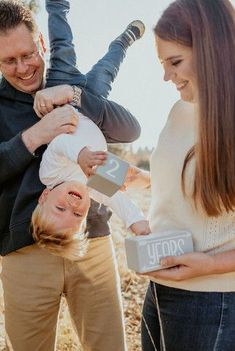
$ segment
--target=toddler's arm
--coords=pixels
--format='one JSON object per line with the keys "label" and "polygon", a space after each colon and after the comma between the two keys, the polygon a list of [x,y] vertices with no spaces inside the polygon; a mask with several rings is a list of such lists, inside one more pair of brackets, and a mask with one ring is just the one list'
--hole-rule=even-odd
{"label": "toddler's arm", "polygon": [[[57,184],[64,181],[77,180],[83,183],[86,183],[86,178],[76,161],[80,149],[85,146],[80,144],[80,139],[72,135],[68,135],[64,134],[57,137],[50,143],[47,149],[44,153],[41,163],[39,172],[40,178],[43,184],[50,188],[54,187]],[[90,194],[93,199],[99,202],[111,207],[123,221],[126,227],[128,228],[135,223],[146,220],[143,214],[127,196],[122,192],[118,192],[110,198],[94,190],[91,190]],[[137,234],[146,234],[146,228],[139,227],[144,224],[139,224],[139,226],[131,228]]]}
{"label": "toddler's arm", "polygon": [[[122,106],[112,101],[100,98],[83,89],[82,90],[80,108],[81,112],[92,120],[101,130],[109,143],[128,143],[136,140],[140,135],[141,128],[136,118],[126,109]],[[39,117],[45,114],[44,111],[44,107],[40,108],[41,104],[47,106],[48,113],[54,105],[62,105],[67,102],[71,102],[73,98],[73,90],[71,86],[67,85],[62,85],[37,92],[34,106],[35,110]]]}
{"label": "toddler's arm", "polygon": [[98,192],[93,189],[90,190],[90,195],[94,200],[103,204],[110,207],[120,218],[123,221],[126,228],[130,228],[137,235],[150,233],[150,229],[143,213],[126,194],[120,191],[116,192],[112,197],[108,197],[105,195]]}

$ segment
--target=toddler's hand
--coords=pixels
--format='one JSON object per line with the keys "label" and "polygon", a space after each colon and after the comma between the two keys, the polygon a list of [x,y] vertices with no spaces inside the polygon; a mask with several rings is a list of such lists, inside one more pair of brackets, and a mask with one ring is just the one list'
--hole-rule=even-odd
{"label": "toddler's hand", "polygon": [[149,221],[145,220],[142,220],[132,224],[130,227],[131,230],[134,234],[139,235],[145,235],[150,234],[151,231],[149,225]]}
{"label": "toddler's hand", "polygon": [[84,147],[80,152],[78,156],[78,162],[81,168],[87,177],[88,177],[94,174],[96,166],[104,164],[104,163],[107,158],[107,153],[103,151],[96,151],[94,152],[90,150],[89,149],[88,147]]}

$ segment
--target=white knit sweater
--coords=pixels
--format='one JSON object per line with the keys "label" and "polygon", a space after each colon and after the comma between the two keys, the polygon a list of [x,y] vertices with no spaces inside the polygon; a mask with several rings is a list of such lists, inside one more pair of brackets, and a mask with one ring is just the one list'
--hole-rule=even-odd
{"label": "white knit sweater", "polygon": [[[216,218],[207,216],[200,208],[196,210],[190,196],[190,192],[192,192],[193,179],[195,165],[193,159],[188,166],[186,173],[186,188],[188,196],[184,197],[181,186],[181,174],[184,160],[187,153],[195,143],[196,137],[196,122],[197,116],[192,104],[185,103],[180,101],[174,107],[166,124],[160,136],[158,144],[151,157],[150,167],[151,169],[151,186],[152,198],[149,215],[151,232],[156,233],[164,230],[183,229],[191,232],[193,236],[194,246],[195,251],[200,251],[212,255],[219,252],[235,249],[235,213],[233,212]],[[213,275],[199,277],[178,282],[162,280],[155,280],[160,284],[183,289],[197,291],[235,291],[235,272]]]}

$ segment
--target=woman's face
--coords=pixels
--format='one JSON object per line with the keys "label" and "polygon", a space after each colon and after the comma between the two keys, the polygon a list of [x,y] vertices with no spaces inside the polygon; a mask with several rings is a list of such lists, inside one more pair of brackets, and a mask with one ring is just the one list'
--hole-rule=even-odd
{"label": "woman's face", "polygon": [[158,55],[159,59],[163,66],[165,72],[164,76],[164,80],[167,81],[171,80],[173,84],[175,84],[177,89],[180,93],[182,100],[189,102],[197,102],[197,87],[195,74],[193,64],[192,52],[192,48],[185,46],[173,41],[167,41],[160,38],[156,36],[156,43]]}

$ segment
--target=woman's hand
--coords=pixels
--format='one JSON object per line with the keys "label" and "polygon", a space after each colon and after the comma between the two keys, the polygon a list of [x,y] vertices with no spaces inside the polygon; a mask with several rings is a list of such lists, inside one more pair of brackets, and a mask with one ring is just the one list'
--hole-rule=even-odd
{"label": "woman's hand", "polygon": [[[193,252],[195,253],[190,253],[179,256],[169,256],[161,259],[161,265],[163,269],[157,271],[145,273],[145,275],[155,278],[163,279],[168,280],[179,281],[197,277],[216,273],[215,270],[215,256],[211,256],[203,253],[197,252]],[[173,265],[173,267],[164,269],[164,267],[168,267]]]}
{"label": "woman's hand", "polygon": [[41,118],[45,115],[52,111],[56,106],[61,106],[69,103],[73,100],[74,92],[72,86],[66,85],[60,85],[53,87],[44,89],[39,91],[35,94],[34,103],[34,109],[39,118]]}
{"label": "woman's hand", "polygon": [[84,147],[80,152],[78,156],[78,162],[82,170],[85,174],[88,177],[94,174],[96,166],[104,164],[106,159],[107,159],[107,152],[102,151],[98,151],[94,152],[90,150],[89,149],[88,147]]}

